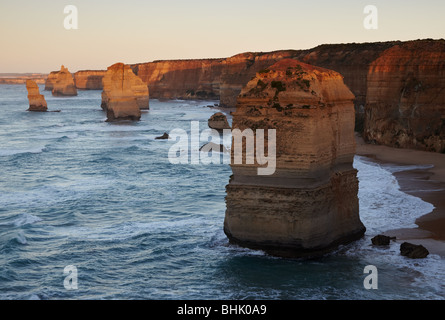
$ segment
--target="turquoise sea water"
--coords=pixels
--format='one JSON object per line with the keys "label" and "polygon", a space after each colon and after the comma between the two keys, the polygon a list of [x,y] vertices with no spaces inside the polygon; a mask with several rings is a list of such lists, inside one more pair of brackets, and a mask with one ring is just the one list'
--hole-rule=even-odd
{"label": "turquoise sea water", "polygon": [[[230,166],[225,164],[173,165],[168,160],[168,150],[174,142],[153,139],[178,127],[190,132],[190,121],[200,121],[201,130],[207,128],[207,120],[216,110],[204,106],[215,102],[150,100],[151,110],[143,113],[141,121],[133,123],[105,123],[106,116],[100,108],[100,91],[80,91],[76,98],[56,98],[43,90],[50,110],[62,110],[58,113],[28,113],[26,86],[0,85],[0,299],[445,299],[445,260],[434,254],[423,260],[410,260],[400,255],[397,243],[386,249],[371,247],[370,238],[383,231],[400,227],[413,227],[416,218],[432,210],[432,205],[402,192],[389,169],[357,156],[354,165],[359,170],[361,218],[367,228],[365,238],[316,260],[289,260],[271,257],[262,252],[231,246],[223,232],[225,187],[231,174]],[[366,290],[363,285],[364,269],[369,264],[378,268],[378,290]],[[78,290],[67,290],[64,286],[64,267],[74,265],[78,272]]]}

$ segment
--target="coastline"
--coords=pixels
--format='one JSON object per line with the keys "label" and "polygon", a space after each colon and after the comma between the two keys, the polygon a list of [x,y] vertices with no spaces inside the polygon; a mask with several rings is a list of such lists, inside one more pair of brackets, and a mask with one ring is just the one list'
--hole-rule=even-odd
{"label": "coastline", "polygon": [[385,164],[426,166],[426,169],[418,168],[394,173],[400,187],[400,190],[406,193],[420,198],[424,201],[431,203],[435,208],[433,211],[415,220],[416,228],[404,228],[387,230],[383,234],[396,238],[396,242],[401,244],[406,241],[416,244],[421,244],[428,249],[430,253],[445,257],[445,154],[408,149],[401,149],[378,145],[366,144],[360,136],[356,133],[356,154],[370,158],[377,162]]}

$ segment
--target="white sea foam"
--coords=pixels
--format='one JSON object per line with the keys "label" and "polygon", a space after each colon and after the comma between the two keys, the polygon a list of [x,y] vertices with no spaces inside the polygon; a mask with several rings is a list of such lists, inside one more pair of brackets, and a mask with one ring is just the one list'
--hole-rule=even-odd
{"label": "white sea foam", "polygon": [[30,153],[33,154],[43,153],[41,152],[45,151],[45,146],[41,147],[38,147],[26,149],[0,149],[0,157],[10,156],[14,155]]}
{"label": "white sea foam", "polygon": [[15,219],[13,223],[15,227],[21,227],[25,225],[32,224],[42,221],[39,217],[26,213],[21,215]]}
{"label": "white sea foam", "polygon": [[397,180],[389,170],[376,163],[367,160],[363,157],[355,156],[354,167],[358,170],[360,215],[362,221],[370,233],[374,233],[383,232],[390,229],[417,227],[414,222],[417,218],[430,212],[434,209],[433,205],[424,201],[417,197],[408,194],[401,191]]}

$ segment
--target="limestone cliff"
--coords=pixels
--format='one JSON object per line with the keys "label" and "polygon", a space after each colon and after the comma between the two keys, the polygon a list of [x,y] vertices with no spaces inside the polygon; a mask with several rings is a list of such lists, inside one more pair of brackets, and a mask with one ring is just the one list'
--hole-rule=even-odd
{"label": "limestone cliff", "polygon": [[77,89],[74,83],[74,79],[72,75],[67,68],[62,65],[60,71],[56,72],[51,72],[47,80],[47,84],[45,85],[45,89],[50,88],[53,96],[77,96]]}
{"label": "limestone cliff", "polygon": [[368,83],[366,99],[364,138],[368,141],[395,147],[410,148],[439,152],[445,152],[445,40],[422,40],[405,42],[388,49],[377,59],[370,66],[367,79]]}
{"label": "limestone cliff", "polygon": [[257,170],[260,165],[256,160],[254,164],[234,164],[234,145],[232,145],[232,166],[233,175],[227,187],[227,207],[224,225],[225,232],[231,241],[247,247],[259,248],[281,256],[300,256],[321,254],[343,243],[349,242],[362,236],[365,229],[359,218],[357,193],[358,181],[352,164],[355,151],[354,128],[354,96],[344,83],[341,75],[333,71],[309,65],[290,59],[284,59],[258,73],[243,89],[238,98],[236,111],[233,115],[232,129],[276,129],[276,169],[274,174],[266,176],[257,176]]}
{"label": "limestone cliff", "polygon": [[84,90],[101,90],[103,89],[102,80],[106,72],[105,70],[80,70],[82,71],[77,71],[74,75],[75,82],[77,89]]}
{"label": "limestone cliff", "polygon": [[47,111],[47,104],[45,99],[43,95],[39,93],[39,88],[35,81],[33,80],[26,80],[26,86],[28,93],[29,107],[28,111],[34,111],[43,112]]}
{"label": "limestone cliff", "polygon": [[145,106],[148,107],[148,88],[145,84],[143,85],[147,90],[145,91],[146,95],[142,94],[143,90],[141,88],[141,80],[136,77],[129,66],[122,63],[116,63],[108,68],[103,80],[102,104],[101,105],[102,109],[107,112],[107,121],[124,120],[139,120],[141,116],[141,106]]}
{"label": "limestone cliff", "polygon": [[150,90],[150,94],[152,98],[164,99],[219,99],[219,89],[222,59],[197,59],[193,60],[175,60],[157,61],[133,65],[131,66],[133,70],[148,86]]}

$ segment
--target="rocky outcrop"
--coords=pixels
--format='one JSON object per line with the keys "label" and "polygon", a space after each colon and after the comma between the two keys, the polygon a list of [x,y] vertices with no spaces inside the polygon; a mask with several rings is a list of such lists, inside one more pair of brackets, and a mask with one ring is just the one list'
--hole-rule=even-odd
{"label": "rocky outcrop", "polygon": [[161,136],[155,137],[156,140],[164,140],[169,139],[169,137],[168,133],[164,132],[165,133]]}
{"label": "rocky outcrop", "polygon": [[390,244],[391,237],[383,235],[377,235],[372,238],[371,241],[373,245],[382,246],[386,246]]}
{"label": "rocky outcrop", "polygon": [[208,124],[209,128],[219,130],[229,129],[231,128],[228,122],[227,118],[223,113],[219,112],[218,112],[214,114],[208,119]]}
{"label": "rocky outcrop", "polygon": [[141,116],[141,105],[145,106],[146,101],[148,106],[148,89],[146,85],[142,85],[147,89],[146,95],[142,95],[141,80],[136,76],[135,76],[130,67],[121,63],[116,63],[108,68],[103,80],[102,104],[101,105],[102,109],[107,112],[107,121],[124,120],[139,120]]}
{"label": "rocky outcrop", "polygon": [[56,72],[51,72],[48,77],[45,86],[45,90],[51,90],[53,96],[77,96],[77,89],[74,83],[73,75],[62,65],[60,71]]}
{"label": "rocky outcrop", "polygon": [[[237,110],[233,114],[232,129],[276,129],[276,171],[271,175],[259,176],[257,170],[261,165],[256,160],[254,164],[235,164],[234,159],[236,146],[232,145],[232,176],[226,188],[227,192],[226,202],[227,206],[223,230],[231,241],[244,246],[261,249],[280,256],[308,256],[322,254],[341,244],[350,242],[361,237],[365,229],[359,218],[357,173],[352,164],[355,151],[354,128],[354,96],[344,83],[341,75],[334,71],[312,66],[290,59],[284,59],[258,73],[242,90],[237,100]],[[266,138],[265,145],[270,148]]]}
{"label": "rocky outcrop", "polygon": [[429,251],[424,247],[425,246],[412,244],[412,243],[405,242],[401,244],[400,249],[401,255],[409,258],[416,259],[420,259],[425,258],[429,255]]}
{"label": "rocky outcrop", "polygon": [[84,90],[101,90],[103,89],[102,80],[106,72],[105,70],[80,70],[82,71],[78,71],[74,74],[74,78],[77,89]]}
{"label": "rocky outcrop", "polygon": [[377,59],[370,66],[367,79],[368,85],[366,98],[364,139],[367,141],[394,147],[411,148],[445,153],[445,40],[420,40],[405,42],[395,46],[387,50]]}
{"label": "rocky outcrop", "polygon": [[39,88],[35,81],[33,80],[26,80],[26,86],[28,93],[29,107],[28,111],[34,111],[43,112],[47,111],[47,104],[45,99],[43,95],[39,93]]}

